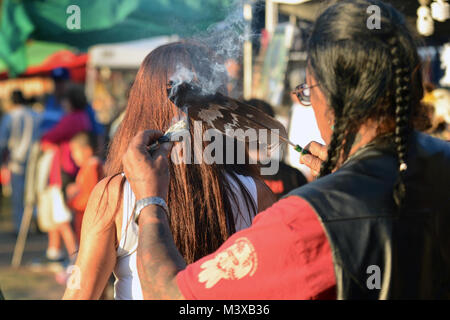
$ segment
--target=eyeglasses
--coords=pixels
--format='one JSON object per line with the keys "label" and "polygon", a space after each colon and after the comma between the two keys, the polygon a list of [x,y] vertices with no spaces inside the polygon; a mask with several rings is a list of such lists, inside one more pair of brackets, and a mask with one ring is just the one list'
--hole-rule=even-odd
{"label": "eyeglasses", "polygon": [[314,87],[318,86],[318,84],[313,85],[310,87],[305,83],[304,83],[297,86],[291,93],[296,95],[300,102],[302,104],[306,106],[311,106],[310,95],[310,89]]}

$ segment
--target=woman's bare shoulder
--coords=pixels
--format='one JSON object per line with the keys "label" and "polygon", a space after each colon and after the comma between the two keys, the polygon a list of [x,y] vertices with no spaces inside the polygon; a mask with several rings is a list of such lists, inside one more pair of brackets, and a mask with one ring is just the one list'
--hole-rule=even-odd
{"label": "woman's bare shoulder", "polygon": [[120,190],[121,182],[123,178],[122,175],[116,175],[112,176],[108,176],[104,178],[100,181],[97,184],[94,188],[91,195],[97,196],[101,196],[105,191],[107,194],[108,200],[112,200],[113,197],[117,198],[119,194]]}
{"label": "woman's bare shoulder", "polygon": [[[121,216],[122,210],[120,210],[122,203],[120,195],[123,177],[120,175],[106,177],[97,183],[90,195],[82,225],[96,226],[96,228],[102,228],[110,226],[115,222],[121,221]],[[120,226],[116,226],[120,229]],[[120,217],[116,216],[120,215]]]}

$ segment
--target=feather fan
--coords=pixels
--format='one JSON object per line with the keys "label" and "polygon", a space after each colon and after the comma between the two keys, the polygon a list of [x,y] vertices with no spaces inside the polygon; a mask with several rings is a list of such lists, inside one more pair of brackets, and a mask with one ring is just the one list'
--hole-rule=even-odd
{"label": "feather fan", "polygon": [[[248,129],[254,129],[256,130],[265,129],[275,134],[284,142],[293,146],[295,150],[303,154],[309,153],[308,151],[288,139],[287,133],[285,127],[277,120],[258,109],[252,106],[237,100],[218,93],[212,94],[204,94],[200,88],[191,84],[185,82],[175,86],[171,86],[167,89],[169,98],[173,103],[188,115],[188,117],[194,120],[201,121],[225,135],[229,135],[229,129],[236,130],[241,128],[244,132]],[[273,150],[278,146],[279,142],[268,145],[268,150]],[[232,136],[238,139],[240,136]]]}

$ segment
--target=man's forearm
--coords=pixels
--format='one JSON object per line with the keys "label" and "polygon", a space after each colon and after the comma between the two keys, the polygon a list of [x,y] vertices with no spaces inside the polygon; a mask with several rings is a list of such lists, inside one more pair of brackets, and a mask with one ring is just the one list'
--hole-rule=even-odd
{"label": "man's forearm", "polygon": [[141,212],[139,219],[139,237],[137,253],[137,264],[139,276],[143,293],[144,299],[184,299],[178,288],[175,278],[177,273],[186,267],[186,263],[175,245],[166,215],[163,209],[158,206],[151,205],[144,208]]}

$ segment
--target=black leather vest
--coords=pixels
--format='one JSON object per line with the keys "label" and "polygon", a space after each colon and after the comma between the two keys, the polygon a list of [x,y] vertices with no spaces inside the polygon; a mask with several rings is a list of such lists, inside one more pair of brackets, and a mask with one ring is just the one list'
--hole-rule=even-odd
{"label": "black leather vest", "polygon": [[[392,195],[393,187],[397,177],[398,162],[393,147],[387,143],[374,145],[361,149],[353,156],[337,171],[293,191],[289,195],[299,196],[308,201],[317,214],[325,230],[332,250],[338,299],[450,299],[450,143],[414,131],[411,136],[408,153],[406,181],[406,193],[404,210],[400,212],[396,209]],[[378,267],[380,281],[378,286],[375,279]]]}

